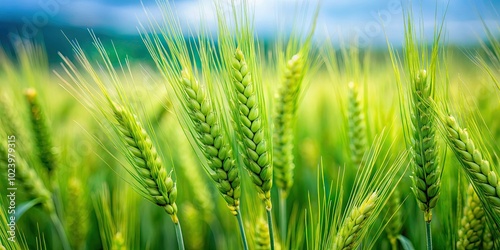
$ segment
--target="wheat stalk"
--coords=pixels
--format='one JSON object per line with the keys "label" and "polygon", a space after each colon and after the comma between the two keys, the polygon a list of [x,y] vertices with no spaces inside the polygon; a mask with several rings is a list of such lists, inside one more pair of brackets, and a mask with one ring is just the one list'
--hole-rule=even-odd
{"label": "wheat stalk", "polygon": [[463,208],[463,213],[462,218],[460,224],[460,228],[458,232],[458,240],[456,244],[457,249],[476,249],[480,247],[482,243],[483,232],[485,225],[485,220],[484,211],[481,206],[479,198],[475,193],[473,188],[470,184],[467,190],[467,200],[465,205]]}
{"label": "wheat stalk", "polygon": [[267,210],[272,209],[271,194],[273,171],[271,160],[271,153],[270,144],[268,140],[266,132],[262,125],[263,121],[261,114],[264,110],[260,110],[258,97],[255,91],[255,87],[252,82],[251,74],[242,51],[238,48],[234,54],[232,65],[232,69],[233,83],[237,92],[237,98],[238,106],[240,110],[237,124],[240,134],[240,141],[244,151],[243,163],[250,173],[252,181],[258,189],[259,197],[264,201]]}
{"label": "wheat stalk", "polygon": [[38,101],[37,92],[34,88],[30,88],[25,91],[25,96],[28,103],[31,122],[33,134],[35,138],[35,142],[38,152],[39,158],[43,165],[47,170],[50,175],[56,168],[57,164],[56,157],[53,150],[53,145],[51,136],[49,131],[49,127],[46,120],[45,114],[41,106]]}
{"label": "wheat stalk", "polygon": [[378,196],[376,192],[372,192],[370,196],[365,199],[360,205],[355,207],[350,211],[350,215],[346,218],[341,227],[336,237],[334,244],[334,249],[343,250],[356,249],[361,242],[360,235],[361,231],[365,229],[364,227],[367,222],[374,211],[376,206]]}

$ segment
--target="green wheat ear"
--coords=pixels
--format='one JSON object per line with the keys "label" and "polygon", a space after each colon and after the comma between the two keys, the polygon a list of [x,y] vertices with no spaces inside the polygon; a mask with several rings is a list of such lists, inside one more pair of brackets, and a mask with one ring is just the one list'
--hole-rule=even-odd
{"label": "green wheat ear", "polygon": [[28,103],[31,122],[33,134],[35,138],[35,144],[37,148],[39,158],[41,162],[50,175],[56,168],[57,164],[56,157],[53,151],[53,145],[51,136],[45,115],[44,111],[39,103],[38,98],[37,92],[34,88],[30,88],[25,91],[25,96]]}
{"label": "green wheat ear", "polygon": [[178,224],[177,211],[177,206],[175,202],[177,197],[177,189],[175,183],[165,169],[157,152],[148,134],[136,117],[127,109],[115,103],[111,103],[117,127],[122,139],[126,146],[135,170],[134,177],[142,186],[146,191],[148,199],[159,206],[164,208],[167,213],[171,216],[173,223]]}
{"label": "green wheat ear", "polygon": [[268,210],[272,209],[271,195],[273,168],[271,162],[271,147],[268,136],[264,130],[263,125],[264,121],[261,112],[266,112],[260,109],[260,101],[253,83],[251,74],[242,51],[236,48],[232,62],[232,72],[234,88],[237,92],[236,94],[239,110],[238,125],[240,134],[239,138],[244,152],[243,162],[245,166],[250,172],[252,181],[258,189],[259,196],[265,203]]}
{"label": "green wheat ear", "polygon": [[270,240],[268,224],[267,223],[264,219],[260,218],[256,223],[255,234],[254,239],[255,237],[255,249],[258,250],[269,250],[271,249],[270,244]]}
{"label": "green wheat ear", "polygon": [[[472,139],[466,129],[461,128],[456,120],[453,116],[447,116],[443,119],[445,124],[448,144],[461,164],[461,166],[477,194],[485,211],[489,218],[490,226],[495,227],[500,227],[500,182],[495,171],[490,165],[489,161],[485,159],[479,148],[476,147]],[[499,236],[499,231],[491,231],[495,236]]]}
{"label": "green wheat ear", "polygon": [[[200,209],[199,215],[197,212],[195,218],[201,217],[206,223],[212,223],[215,218],[215,203],[208,183],[202,175],[202,170],[199,163],[196,160],[196,156],[193,152],[180,127],[171,123],[167,123],[169,127],[173,127],[174,129],[169,130],[168,135],[172,144],[177,145],[175,151],[178,156],[179,166],[184,170],[176,172],[179,174],[183,173],[183,178],[190,187],[192,195],[192,203],[196,205],[196,208],[192,208],[193,210]],[[186,212],[186,214],[194,215],[195,214]]]}
{"label": "green wheat ear", "polygon": [[460,228],[458,232],[458,240],[456,244],[457,249],[461,250],[464,249],[477,249],[481,247],[482,242],[483,238],[483,234],[485,227],[485,219],[486,219],[484,211],[480,203],[479,197],[476,194],[472,186],[470,184],[467,190],[467,200],[465,205],[463,209],[463,213],[462,218],[460,222]]}
{"label": "green wheat ear", "polygon": [[483,250],[493,250],[495,245],[495,243],[498,247],[500,245],[500,241],[498,238],[494,238],[489,227],[493,224],[489,224],[491,225],[485,225],[483,234],[482,239],[482,245],[481,245]]}
{"label": "green wheat ear", "polygon": [[403,226],[403,215],[401,198],[401,194],[397,187],[389,198],[386,206],[388,211],[387,214],[391,216],[390,221],[388,221],[385,230],[387,234],[388,238],[393,250],[398,249],[398,237],[401,233],[401,230]]}
{"label": "green wheat ear", "polygon": [[125,240],[121,232],[116,232],[112,239],[111,244],[111,250],[126,250],[128,249],[126,245]]}
{"label": "green wheat ear", "polygon": [[375,208],[377,201],[378,196],[376,192],[373,192],[370,196],[365,199],[358,207],[354,207],[350,212],[350,215],[346,219],[342,225],[338,234],[335,240],[334,250],[341,250],[356,249],[361,242],[359,237],[361,231],[372,214]]}
{"label": "green wheat ear", "polygon": [[441,170],[438,164],[438,150],[435,133],[436,129],[435,121],[432,104],[433,86],[427,79],[427,71],[421,70],[412,81],[413,88],[412,93],[412,108],[411,123],[413,132],[412,145],[413,154],[412,161],[413,170],[412,181],[412,190],[417,199],[419,207],[424,213],[424,218],[427,223],[432,220],[432,210],[436,205],[440,194],[441,178]]}
{"label": "green wheat ear", "polygon": [[212,105],[210,98],[202,87],[187,70],[183,70],[179,86],[183,96],[181,100],[191,120],[194,125],[192,133],[194,134],[200,149],[203,153],[208,162],[208,166],[211,170],[210,176],[215,183],[217,188],[226,202],[228,207],[234,215],[237,215],[239,208],[239,201],[241,193],[240,186],[239,172],[232,155],[232,150],[226,135],[222,126],[218,121],[218,114]]}
{"label": "green wheat ear", "polygon": [[293,184],[293,178],[295,165],[293,159],[293,149],[294,131],[293,127],[297,110],[299,94],[300,94],[304,68],[304,61],[300,53],[293,56],[286,64],[283,83],[279,90],[278,99],[276,102],[276,110],[274,124],[274,137],[273,158],[274,178],[276,182],[276,186],[283,192],[283,196],[286,197]]}
{"label": "green wheat ear", "polygon": [[87,234],[89,218],[87,205],[85,197],[85,193],[83,185],[79,179],[75,177],[71,177],[68,181],[67,185],[68,193],[68,202],[66,208],[66,222],[68,234],[70,241],[71,246],[75,249],[80,249],[84,246]]}
{"label": "green wheat ear", "polygon": [[[38,199],[44,210],[49,214],[55,213],[55,208],[52,199],[52,194],[46,187],[42,179],[34,169],[32,169],[25,159],[18,154],[16,154],[15,157],[16,161],[15,163],[16,183],[19,183],[23,188],[30,199]],[[9,163],[8,154],[8,150],[5,143],[0,143],[0,167],[3,171],[7,172],[7,167]],[[5,139],[4,134],[0,127],[0,134]]]}
{"label": "green wheat ear", "polygon": [[358,167],[361,165],[364,153],[368,147],[366,131],[364,124],[364,116],[361,104],[358,98],[359,93],[357,85],[353,82],[349,82],[348,87],[349,88],[348,95],[348,112],[349,134],[349,144],[351,152],[351,160],[354,166]]}

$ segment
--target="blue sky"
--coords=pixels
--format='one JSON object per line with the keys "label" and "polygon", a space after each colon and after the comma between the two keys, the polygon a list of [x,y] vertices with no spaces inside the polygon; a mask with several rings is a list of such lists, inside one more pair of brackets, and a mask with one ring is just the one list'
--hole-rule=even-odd
{"label": "blue sky", "polygon": [[[136,28],[139,20],[145,21],[146,17],[139,0],[0,0],[0,25],[5,25],[5,21],[17,21],[27,25],[39,26],[52,25],[74,26],[112,31],[121,34],[137,34]],[[328,36],[335,40],[341,37],[345,40],[357,39],[361,45],[385,43],[385,33],[392,43],[399,43],[403,37],[402,9],[400,0],[323,0],[318,25],[317,40],[321,40]],[[476,42],[480,37],[485,37],[480,17],[484,19],[489,26],[496,26],[500,23],[500,19],[496,10],[500,10],[500,1],[492,0],[450,0],[446,20],[446,35],[448,41],[463,44]],[[297,1],[291,0],[251,0],[256,5],[256,27],[261,36],[271,35],[277,32],[277,17],[281,20],[292,20]],[[214,28],[213,10],[209,7],[212,1],[187,0],[175,1],[177,12],[185,26],[195,30],[201,21]],[[418,1],[414,0],[414,10],[422,14],[427,34],[432,34],[435,21],[436,5],[439,18],[442,14],[449,0]],[[160,16],[154,0],[141,0],[154,16]],[[309,1],[311,9],[315,1]],[[386,21],[382,27],[380,20]],[[220,0],[227,3],[232,0]],[[202,21],[200,16],[204,16]]]}

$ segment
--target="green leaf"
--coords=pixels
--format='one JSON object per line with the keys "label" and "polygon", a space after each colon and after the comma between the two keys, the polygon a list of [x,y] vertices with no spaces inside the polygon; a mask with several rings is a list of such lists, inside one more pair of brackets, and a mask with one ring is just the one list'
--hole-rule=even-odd
{"label": "green leaf", "polygon": [[403,249],[406,250],[414,250],[414,248],[410,240],[404,236],[399,234],[398,239],[401,244]]}
{"label": "green leaf", "polygon": [[16,216],[16,221],[19,221],[23,214],[29,210],[33,207],[39,204],[41,204],[43,199],[41,198],[36,198],[38,199],[33,199],[33,200],[22,203],[18,206],[15,212]]}

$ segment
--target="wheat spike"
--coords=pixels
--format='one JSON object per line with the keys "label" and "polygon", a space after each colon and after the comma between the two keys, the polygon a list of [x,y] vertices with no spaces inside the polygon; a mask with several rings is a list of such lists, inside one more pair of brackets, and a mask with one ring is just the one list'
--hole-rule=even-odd
{"label": "wheat spike", "polygon": [[3,126],[5,132],[9,135],[15,135],[18,140],[24,140],[24,135],[21,134],[21,126],[18,118],[20,118],[15,115],[15,109],[12,104],[8,102],[9,98],[5,95],[0,95],[0,115],[3,119],[0,123],[1,126]]}
{"label": "wheat spike", "polygon": [[113,237],[111,245],[111,250],[127,250],[127,245],[126,247],[125,241],[121,232],[117,232]]}
{"label": "wheat spike", "polygon": [[175,183],[165,169],[149,136],[135,116],[126,109],[115,103],[112,106],[118,129],[133,161],[136,174],[135,178],[145,189],[149,195],[148,199],[160,206],[164,208],[166,212],[170,215],[174,223],[178,224],[176,199],[177,195],[177,191]]}
{"label": "wheat spike", "polygon": [[484,209],[492,216],[496,218],[495,222],[498,226],[498,218],[500,218],[500,183],[495,172],[491,168],[489,161],[483,158],[482,154],[475,146],[466,129],[461,128],[453,116],[449,116],[445,118],[448,140],[452,149],[462,166],[466,174],[480,199]]}
{"label": "wheat spike", "polygon": [[412,143],[413,154],[412,161],[413,170],[412,181],[412,190],[417,199],[419,207],[424,213],[424,220],[429,223],[432,219],[432,208],[435,207],[439,197],[441,182],[441,171],[438,162],[438,149],[435,137],[435,128],[432,103],[432,94],[434,90],[427,80],[427,74],[424,69],[418,73],[413,81],[412,101],[413,107],[411,118],[411,122],[413,134]]}
{"label": "wheat spike", "polygon": [[273,171],[271,159],[271,152],[270,143],[268,140],[265,129],[262,125],[263,121],[261,111],[259,105],[259,101],[255,87],[252,81],[252,77],[242,51],[237,48],[232,61],[232,69],[233,81],[237,94],[237,99],[239,110],[238,124],[240,133],[239,138],[241,141],[241,145],[244,151],[243,163],[249,171],[251,175],[251,179],[256,186],[258,190],[260,198],[264,201],[267,209],[272,209],[271,194]]}
{"label": "wheat spike", "polygon": [[[15,182],[21,184],[25,191],[28,196],[32,199],[39,198],[43,208],[50,214],[54,212],[54,205],[52,199],[51,200],[52,195],[50,191],[46,188],[42,180],[35,170],[30,167],[25,160],[18,155],[15,155],[15,164],[16,178]],[[5,168],[8,166],[9,162],[7,157],[8,151],[3,142],[0,145],[0,167]],[[4,169],[5,174],[8,169]],[[7,182],[5,185],[8,186]]]}
{"label": "wheat spike", "polygon": [[391,216],[390,220],[385,228],[387,235],[393,249],[397,249],[398,240],[397,237],[401,234],[401,230],[403,225],[403,217],[401,203],[401,196],[400,191],[396,188],[393,193],[388,200],[387,206],[388,210],[387,214]]}
{"label": "wheat spike", "polygon": [[334,249],[341,250],[356,249],[360,243],[359,235],[375,208],[378,196],[376,192],[373,192],[370,196],[365,199],[358,207],[354,207],[351,211],[349,216],[345,220],[342,224],[341,228],[336,237],[334,245]]}
{"label": "wheat spike", "polygon": [[270,248],[270,238],[269,234],[268,225],[266,221],[261,218],[257,221],[256,225],[255,234],[255,249],[258,250],[269,250]]}
{"label": "wheat spike", "polygon": [[300,93],[303,76],[304,61],[300,54],[295,54],[286,64],[283,83],[279,91],[278,99],[276,103],[276,110],[274,126],[274,135],[273,160],[274,178],[277,186],[282,192],[285,198],[293,184],[294,165],[293,154],[294,128],[293,128],[296,117],[299,93]]}
{"label": "wheat spike", "polygon": [[475,193],[473,188],[470,184],[467,190],[467,200],[465,205],[463,209],[463,215],[461,221],[460,228],[458,232],[458,240],[456,244],[458,249],[477,249],[481,246],[482,242],[483,233],[485,225],[485,216],[483,208],[481,206],[479,198]]}
{"label": "wheat spike", "polygon": [[351,161],[355,167],[359,167],[361,164],[363,156],[367,148],[367,143],[366,130],[364,124],[364,116],[361,105],[360,101],[358,99],[358,89],[357,85],[353,82],[349,82],[348,87],[349,88],[348,95],[348,113],[349,135],[349,144],[351,152]]}
{"label": "wheat spike", "polygon": [[483,235],[481,241],[482,239],[482,245],[481,245],[483,250],[490,250],[494,249],[494,240],[493,235],[492,235],[488,225],[485,225]]}
{"label": "wheat spike", "polygon": [[225,200],[228,207],[234,215],[237,215],[239,208],[239,201],[241,193],[240,186],[239,172],[232,157],[232,150],[227,138],[224,134],[222,126],[218,122],[218,115],[205,91],[187,70],[183,70],[181,79],[184,95],[184,105],[187,105],[189,116],[194,124],[195,132],[199,147],[208,161],[208,165],[211,170],[210,176],[216,183],[216,187]]}
{"label": "wheat spike", "polygon": [[88,224],[88,218],[86,202],[82,185],[81,181],[75,177],[71,177],[68,181],[68,185],[67,185],[69,201],[67,206],[66,217],[66,221],[68,236],[70,240],[71,245],[73,249],[82,249],[86,239]]}
{"label": "wheat spike", "polygon": [[178,157],[180,164],[179,164],[183,169],[182,173],[184,178],[188,183],[192,192],[194,203],[201,210],[202,216],[196,216],[201,217],[209,224],[214,218],[214,204],[212,195],[210,191],[211,190],[202,175],[202,170],[198,168],[199,166],[196,161],[196,156],[192,152],[187,142],[182,137],[184,136],[180,130],[177,129],[171,132],[172,142],[176,144]]}
{"label": "wheat spike", "polygon": [[53,145],[49,129],[44,112],[37,99],[37,92],[34,88],[30,88],[25,91],[25,96],[29,106],[30,116],[33,133],[40,160],[49,173],[50,174],[57,166],[56,157],[53,150]]}

